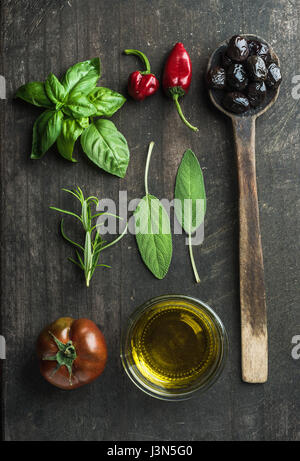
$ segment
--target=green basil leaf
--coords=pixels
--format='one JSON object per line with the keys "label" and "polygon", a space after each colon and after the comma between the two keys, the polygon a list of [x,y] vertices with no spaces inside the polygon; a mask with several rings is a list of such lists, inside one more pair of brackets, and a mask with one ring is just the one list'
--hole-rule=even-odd
{"label": "green basil leaf", "polygon": [[145,264],[157,279],[163,279],[168,271],[172,257],[172,240],[169,217],[165,209],[157,198],[147,193],[140,202],[134,213],[136,230],[136,239],[140,254]]}
{"label": "green basil leaf", "polygon": [[176,179],[175,192],[175,212],[178,220],[187,234],[193,234],[200,225],[203,222],[206,210],[206,196],[203,176],[201,168],[197,158],[191,150],[186,150],[178,170]]}
{"label": "green basil leaf", "polygon": [[15,95],[16,98],[20,98],[27,102],[39,107],[52,108],[54,105],[48,97],[45,88],[45,84],[42,82],[29,82],[18,89]]}
{"label": "green basil leaf", "polygon": [[69,68],[66,73],[62,81],[62,83],[67,93],[73,93],[71,94],[79,93],[88,94],[96,85],[101,74],[100,69],[100,58],[95,58],[93,59],[78,63]]}
{"label": "green basil leaf", "polygon": [[85,117],[81,118],[77,118],[76,120],[77,124],[83,128],[84,129],[88,127],[90,123],[89,119],[88,117]]}
{"label": "green basil leaf", "polygon": [[69,116],[69,114],[75,118],[83,118],[89,117],[96,114],[96,110],[95,106],[91,103],[86,95],[82,94],[75,94],[68,99],[66,104],[63,108],[63,111],[67,111]]}
{"label": "green basil leaf", "polygon": [[67,93],[64,87],[53,73],[50,73],[45,82],[45,89],[48,96],[51,101],[55,104],[63,104]]}
{"label": "green basil leaf", "polygon": [[37,119],[34,124],[33,131],[33,136],[31,158],[34,159],[38,159],[42,157],[45,153],[54,143],[57,139],[59,135],[61,130],[63,117],[63,113],[60,111],[47,110],[40,115]]}
{"label": "green basil leaf", "polygon": [[82,126],[79,125],[75,119],[66,119],[62,121],[62,128],[60,134],[57,139],[57,146],[58,150],[62,157],[68,160],[73,162],[77,162],[77,160],[73,158],[73,151],[75,143],[78,138],[81,134],[83,130]]}
{"label": "green basil leaf", "polygon": [[90,159],[92,161],[99,167],[108,172],[122,178],[125,176],[130,156],[126,139],[117,129],[111,121],[103,119],[98,119],[86,128],[81,136],[81,141],[82,149]]}
{"label": "green basil leaf", "polygon": [[93,103],[96,108],[96,116],[105,116],[110,117],[118,110],[122,107],[126,100],[124,96],[110,89],[103,87],[96,87],[90,92],[88,96],[89,100]]}

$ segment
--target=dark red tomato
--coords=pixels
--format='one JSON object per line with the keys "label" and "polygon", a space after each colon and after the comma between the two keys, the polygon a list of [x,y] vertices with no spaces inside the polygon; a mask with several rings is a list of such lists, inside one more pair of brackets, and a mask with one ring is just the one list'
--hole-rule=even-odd
{"label": "dark red tomato", "polygon": [[61,317],[45,328],[40,334],[37,341],[37,351],[40,362],[40,370],[45,379],[55,386],[67,390],[74,389],[89,383],[98,377],[103,371],[105,367],[107,359],[107,349],[105,340],[103,335],[95,323],[88,319],[83,318],[76,320],[70,317]]}

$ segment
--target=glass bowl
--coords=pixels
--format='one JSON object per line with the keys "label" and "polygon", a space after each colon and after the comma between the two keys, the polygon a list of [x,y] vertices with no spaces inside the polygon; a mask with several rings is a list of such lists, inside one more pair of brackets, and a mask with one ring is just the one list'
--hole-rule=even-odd
{"label": "glass bowl", "polygon": [[181,295],[164,295],[152,299],[137,308],[129,318],[121,336],[121,359],[126,373],[136,386],[146,393],[154,397],[165,400],[183,400],[189,398],[197,391],[204,391],[216,381],[223,369],[228,351],[228,342],[226,330],[217,314],[205,303],[197,299]]}

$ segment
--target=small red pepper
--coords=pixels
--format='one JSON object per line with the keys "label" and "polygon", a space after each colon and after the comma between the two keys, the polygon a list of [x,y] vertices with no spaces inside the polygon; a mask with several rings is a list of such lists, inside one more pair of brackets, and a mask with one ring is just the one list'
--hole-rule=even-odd
{"label": "small red pepper", "polygon": [[159,87],[159,83],[155,75],[151,73],[149,60],[147,58],[143,53],[137,50],[129,49],[123,51],[127,55],[131,55],[131,54],[139,56],[142,60],[146,68],[146,71],[136,71],[130,74],[128,81],[128,92],[133,99],[140,101],[153,94],[157,91]]}
{"label": "small red pepper", "polygon": [[163,77],[163,87],[167,95],[173,98],[180,117],[187,126],[194,131],[198,131],[198,129],[190,124],[183,115],[178,99],[183,96],[188,92],[191,83],[192,71],[192,63],[189,55],[182,43],[177,43],[174,47],[169,55],[165,65]]}

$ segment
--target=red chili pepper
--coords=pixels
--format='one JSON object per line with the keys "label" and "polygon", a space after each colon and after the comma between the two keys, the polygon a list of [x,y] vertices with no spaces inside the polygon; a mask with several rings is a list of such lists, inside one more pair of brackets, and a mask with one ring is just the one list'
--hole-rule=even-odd
{"label": "red chili pepper", "polygon": [[163,87],[167,95],[173,98],[179,115],[185,124],[191,129],[198,132],[198,129],[190,124],[183,115],[178,99],[183,96],[188,92],[191,83],[192,71],[192,65],[190,57],[188,53],[185,49],[182,43],[177,43],[172,50],[166,62],[163,77]]}
{"label": "red chili pepper", "polygon": [[128,81],[128,92],[135,100],[140,101],[153,94],[157,91],[159,87],[159,83],[155,75],[150,72],[150,65],[149,61],[145,55],[141,51],[130,49],[128,49],[123,52],[127,55],[133,54],[139,56],[142,60],[146,68],[146,71],[136,71],[130,74]]}

